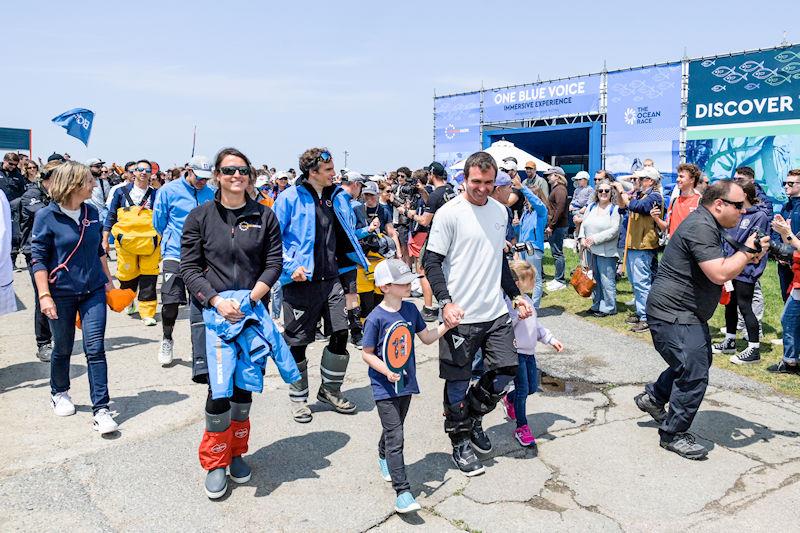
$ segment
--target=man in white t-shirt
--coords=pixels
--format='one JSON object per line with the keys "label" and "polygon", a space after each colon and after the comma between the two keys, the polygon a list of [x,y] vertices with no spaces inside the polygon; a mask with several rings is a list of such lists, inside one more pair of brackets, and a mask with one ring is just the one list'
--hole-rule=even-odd
{"label": "man in white t-shirt", "polygon": [[[492,156],[484,152],[477,152],[468,158],[464,167],[464,191],[439,209],[433,221],[423,262],[434,293],[441,306],[444,322],[450,329],[439,341],[440,377],[445,379],[444,405],[445,415],[445,431],[450,436],[453,447],[453,461],[466,476],[483,473],[484,467],[471,449],[484,453],[491,451],[491,443],[482,428],[482,416],[492,411],[503,395],[505,388],[515,375],[518,361],[512,324],[503,297],[503,293],[512,298],[522,320],[531,315],[533,309],[520,296],[504,254],[508,217],[506,207],[490,197],[495,185],[497,166]],[[469,387],[472,361],[478,349],[483,350],[485,372],[474,386]]]}

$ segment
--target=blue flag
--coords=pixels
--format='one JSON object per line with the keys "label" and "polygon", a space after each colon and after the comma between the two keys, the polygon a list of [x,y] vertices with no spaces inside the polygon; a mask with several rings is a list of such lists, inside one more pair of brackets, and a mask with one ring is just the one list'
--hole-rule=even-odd
{"label": "blue flag", "polygon": [[95,113],[87,109],[80,108],[76,108],[65,112],[52,119],[52,122],[62,127],[67,130],[68,135],[72,136],[78,139],[88,146],[88,142],[91,131]]}

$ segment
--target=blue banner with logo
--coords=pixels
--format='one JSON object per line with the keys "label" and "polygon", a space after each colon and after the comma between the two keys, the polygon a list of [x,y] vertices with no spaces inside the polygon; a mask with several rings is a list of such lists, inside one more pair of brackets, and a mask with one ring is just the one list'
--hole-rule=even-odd
{"label": "blue banner with logo", "polygon": [[688,128],[771,121],[800,120],[800,45],[764,51],[692,61],[689,65],[688,96]]}
{"label": "blue banner with logo", "polygon": [[667,183],[672,183],[679,160],[681,108],[681,63],[609,73],[607,81],[608,91],[606,126],[606,161],[605,168],[615,173],[630,173],[640,168],[645,159],[652,159]]}
{"label": "blue banner with logo", "polygon": [[434,98],[434,119],[435,141],[434,159],[442,164],[446,168],[481,149],[480,116],[480,91],[458,95]]}
{"label": "blue banner with logo", "polygon": [[52,122],[62,127],[66,130],[68,135],[72,136],[78,139],[88,146],[88,141],[90,136],[94,118],[94,112],[87,109],[80,108],[76,108],[65,112],[53,118]]}
{"label": "blue banner with logo", "polygon": [[486,123],[547,118],[570,115],[599,113],[600,89],[601,78],[598,74],[557,81],[543,82],[501,89],[488,89],[483,92],[484,108],[483,122]]}

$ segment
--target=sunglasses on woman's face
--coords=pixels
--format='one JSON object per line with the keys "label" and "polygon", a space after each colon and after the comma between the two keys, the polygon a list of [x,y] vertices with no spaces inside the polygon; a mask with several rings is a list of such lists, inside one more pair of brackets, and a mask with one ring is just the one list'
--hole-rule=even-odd
{"label": "sunglasses on woman's face", "polygon": [[250,167],[246,166],[226,166],[220,168],[220,172],[224,175],[229,176],[233,176],[238,171],[241,176],[250,176]]}
{"label": "sunglasses on woman's face", "polygon": [[599,189],[596,191],[600,194],[607,194],[611,192],[611,190],[609,189]]}

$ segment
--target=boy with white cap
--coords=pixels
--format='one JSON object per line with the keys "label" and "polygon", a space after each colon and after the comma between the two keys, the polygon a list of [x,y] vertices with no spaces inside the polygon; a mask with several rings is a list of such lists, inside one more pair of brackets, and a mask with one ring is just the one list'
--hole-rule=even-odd
{"label": "boy with white cap", "polygon": [[443,323],[435,329],[427,330],[422,315],[414,304],[403,300],[410,296],[411,282],[418,276],[400,259],[387,259],[377,264],[373,278],[384,294],[384,299],[368,316],[364,326],[363,349],[362,359],[370,366],[369,373],[374,398],[383,429],[378,447],[381,476],[387,481],[391,481],[397,495],[395,510],[401,514],[421,509],[410,491],[410,485],[406,475],[403,454],[403,424],[410,405],[411,395],[419,393],[416,373],[413,338],[415,333],[423,343],[430,344],[438,340],[448,329]]}

